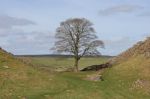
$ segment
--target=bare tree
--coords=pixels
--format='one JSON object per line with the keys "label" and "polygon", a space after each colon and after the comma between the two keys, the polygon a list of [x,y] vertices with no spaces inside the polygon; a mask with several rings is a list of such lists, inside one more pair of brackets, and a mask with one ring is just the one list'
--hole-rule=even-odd
{"label": "bare tree", "polygon": [[75,60],[74,67],[75,67],[75,71],[78,71],[78,63],[81,58],[86,55],[96,55],[100,54],[97,48],[100,47],[104,47],[104,45],[103,41],[97,39],[94,28],[92,27],[93,25],[90,21],[84,18],[72,18],[74,19],[69,19],[65,21],[60,23],[60,25],[56,30],[56,36],[55,34],[56,40],[54,49],[58,52],[63,53],[69,53],[73,55]]}

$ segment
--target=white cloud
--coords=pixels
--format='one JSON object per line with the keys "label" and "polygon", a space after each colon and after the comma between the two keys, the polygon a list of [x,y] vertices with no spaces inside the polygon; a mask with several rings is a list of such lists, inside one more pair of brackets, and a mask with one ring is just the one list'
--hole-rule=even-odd
{"label": "white cloud", "polygon": [[140,14],[137,16],[146,17],[150,17],[150,12],[145,12]]}
{"label": "white cloud", "polygon": [[30,20],[26,19],[13,17],[5,15],[0,15],[0,47],[1,47],[10,52],[14,54],[32,54],[36,53],[36,54],[44,52],[49,52],[50,47],[53,45],[51,43],[54,39],[53,40],[54,36],[53,38],[54,33],[51,33],[47,31],[46,32],[42,31],[42,32],[31,30],[29,31],[23,28],[20,28],[24,26],[35,25],[36,23]]}
{"label": "white cloud", "polygon": [[117,5],[119,6],[115,6],[104,9],[99,11],[99,15],[106,16],[107,16],[120,13],[129,13],[139,10],[143,9],[143,7],[142,6],[134,5]]}
{"label": "white cloud", "polygon": [[0,15],[0,37],[4,37],[9,35],[12,34],[17,35],[14,33],[18,33],[23,31],[22,30],[14,28],[15,27],[17,26],[18,27],[26,26],[31,25],[35,25],[36,23],[30,20],[21,18],[13,17],[6,15]]}
{"label": "white cloud", "polygon": [[35,25],[36,23],[30,20],[21,18],[13,17],[6,15],[0,15],[0,29],[4,29],[13,28],[15,26],[22,26],[31,25]]}
{"label": "white cloud", "polygon": [[14,54],[38,54],[47,53],[51,52],[48,50],[53,46],[54,36],[53,37],[52,33],[48,32],[44,32],[34,31],[30,32],[20,31],[19,32],[15,32],[12,34],[4,37],[0,37],[1,43],[0,41],[0,46],[10,52]]}

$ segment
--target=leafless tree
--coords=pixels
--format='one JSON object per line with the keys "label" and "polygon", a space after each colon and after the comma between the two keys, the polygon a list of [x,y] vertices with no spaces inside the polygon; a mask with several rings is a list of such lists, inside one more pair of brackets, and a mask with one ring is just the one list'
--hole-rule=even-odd
{"label": "leafless tree", "polygon": [[98,39],[95,33],[96,33],[93,27],[92,28],[93,24],[90,21],[84,18],[75,18],[71,19],[67,19],[66,21],[61,22],[59,27],[56,30],[56,36],[55,34],[56,40],[54,49],[58,52],[63,53],[69,53],[73,55],[75,60],[74,66],[75,71],[78,71],[78,63],[81,58],[86,55],[96,55],[100,54],[97,48],[100,47],[104,47],[104,45],[103,41],[99,40]]}

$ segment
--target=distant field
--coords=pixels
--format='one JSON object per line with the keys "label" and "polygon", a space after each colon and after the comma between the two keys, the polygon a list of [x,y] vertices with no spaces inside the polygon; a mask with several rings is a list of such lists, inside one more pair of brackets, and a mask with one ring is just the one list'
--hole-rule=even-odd
{"label": "distant field", "polygon": [[[51,67],[49,68],[54,69],[58,71],[64,70],[68,68],[72,68],[74,64],[74,59],[70,57],[58,57],[60,56],[56,57],[46,57],[48,56],[43,57],[37,56],[38,57],[33,57],[29,56],[31,57],[25,56],[27,57],[20,57],[23,58],[25,60],[29,60],[29,62],[35,65],[43,66],[47,67]],[[107,62],[110,57],[85,57],[81,59],[79,63],[79,68],[81,69],[88,66],[92,65],[101,64]]]}

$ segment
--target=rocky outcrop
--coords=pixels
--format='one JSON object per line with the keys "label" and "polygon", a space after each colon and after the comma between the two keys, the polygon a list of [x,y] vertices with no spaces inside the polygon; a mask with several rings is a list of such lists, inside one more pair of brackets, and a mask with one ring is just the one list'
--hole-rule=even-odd
{"label": "rocky outcrop", "polygon": [[111,67],[111,64],[109,63],[104,63],[106,64],[95,65],[89,66],[81,70],[82,71],[96,71],[106,68]]}

